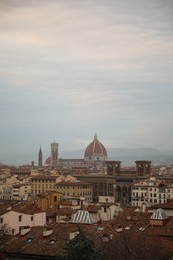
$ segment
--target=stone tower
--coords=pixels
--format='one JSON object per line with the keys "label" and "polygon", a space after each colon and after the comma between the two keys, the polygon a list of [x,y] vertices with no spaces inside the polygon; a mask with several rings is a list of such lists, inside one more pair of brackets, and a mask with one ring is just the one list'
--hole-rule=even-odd
{"label": "stone tower", "polygon": [[51,165],[52,167],[56,167],[58,163],[58,143],[54,143],[56,142],[52,143],[51,144]]}
{"label": "stone tower", "polygon": [[110,175],[120,175],[121,167],[121,161],[106,161],[107,170],[107,174]]}
{"label": "stone tower", "polygon": [[151,172],[151,161],[142,160],[140,161],[135,161],[136,165],[136,172],[138,176],[150,176]]}
{"label": "stone tower", "polygon": [[43,159],[41,147],[40,147],[38,155],[38,167],[42,167],[42,159]]}

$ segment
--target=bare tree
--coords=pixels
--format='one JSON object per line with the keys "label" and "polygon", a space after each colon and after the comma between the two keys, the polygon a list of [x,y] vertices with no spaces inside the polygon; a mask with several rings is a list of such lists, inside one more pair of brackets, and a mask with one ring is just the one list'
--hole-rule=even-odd
{"label": "bare tree", "polygon": [[12,230],[10,226],[8,224],[4,223],[5,224],[1,224],[0,227],[0,259],[3,259],[3,252],[2,254],[3,250],[3,245],[11,238]]}
{"label": "bare tree", "polygon": [[132,233],[127,231],[128,232],[117,233],[119,234],[114,234],[114,239],[107,245],[108,255],[107,259],[112,260],[117,260],[115,259],[122,260],[147,260],[151,260],[155,259],[159,260],[164,259],[164,248],[159,238],[153,237],[149,237],[142,233],[136,232]]}

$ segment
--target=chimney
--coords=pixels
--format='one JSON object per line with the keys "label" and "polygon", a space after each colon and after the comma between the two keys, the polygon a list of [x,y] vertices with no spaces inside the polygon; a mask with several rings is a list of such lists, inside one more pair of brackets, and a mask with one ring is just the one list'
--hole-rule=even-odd
{"label": "chimney", "polygon": [[85,200],[85,198],[84,197],[80,197],[81,205],[81,210],[85,209],[84,208],[84,204],[83,204]]}
{"label": "chimney", "polygon": [[43,237],[46,237],[52,234],[53,232],[52,228],[48,227],[45,227],[43,231]]}
{"label": "chimney", "polygon": [[31,229],[31,227],[29,226],[23,226],[21,227],[20,228],[20,232],[21,236],[23,236],[28,233]]}
{"label": "chimney", "polygon": [[70,228],[69,237],[70,240],[74,239],[79,233],[79,230],[77,226],[72,227]]}
{"label": "chimney", "polygon": [[146,203],[142,203],[142,212],[145,213],[146,211]]}

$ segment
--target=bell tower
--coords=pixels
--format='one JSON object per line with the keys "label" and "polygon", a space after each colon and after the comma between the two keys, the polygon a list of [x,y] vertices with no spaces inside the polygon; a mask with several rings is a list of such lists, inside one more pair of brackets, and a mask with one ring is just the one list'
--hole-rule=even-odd
{"label": "bell tower", "polygon": [[143,160],[144,161],[135,161],[136,165],[136,174],[139,176],[150,176],[151,172],[151,161],[147,161]]}
{"label": "bell tower", "polygon": [[107,174],[110,175],[118,175],[120,174],[121,166],[121,161],[106,161],[107,170]]}
{"label": "bell tower", "polygon": [[56,167],[58,163],[58,143],[54,143],[56,142],[52,143],[51,144],[51,165],[52,167]]}
{"label": "bell tower", "polygon": [[38,167],[42,167],[42,158],[43,160],[41,145],[39,150],[38,157]]}

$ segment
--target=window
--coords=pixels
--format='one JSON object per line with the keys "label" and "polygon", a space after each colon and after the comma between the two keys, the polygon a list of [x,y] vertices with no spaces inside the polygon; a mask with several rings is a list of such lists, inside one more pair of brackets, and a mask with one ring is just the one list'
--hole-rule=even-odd
{"label": "window", "polygon": [[26,243],[30,243],[33,239],[33,237],[28,237],[25,241]]}
{"label": "window", "polygon": [[22,215],[19,215],[18,219],[20,223],[22,220]]}
{"label": "window", "polygon": [[33,216],[31,216],[31,221],[33,221]]}
{"label": "window", "polygon": [[52,245],[57,241],[53,239],[49,240],[48,243],[50,245]]}
{"label": "window", "polygon": [[104,213],[106,213],[106,207],[104,207]]}
{"label": "window", "polygon": [[57,196],[54,196],[54,202],[57,202]]}
{"label": "window", "polygon": [[0,218],[0,223],[3,224],[3,217]]}

